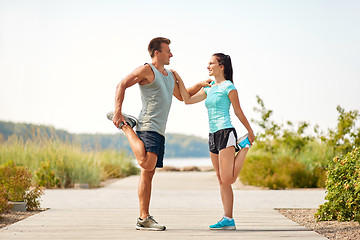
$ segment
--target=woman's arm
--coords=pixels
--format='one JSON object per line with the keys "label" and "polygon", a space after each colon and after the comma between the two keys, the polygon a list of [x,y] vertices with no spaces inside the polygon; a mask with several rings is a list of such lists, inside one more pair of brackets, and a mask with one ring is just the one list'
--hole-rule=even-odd
{"label": "woman's arm", "polygon": [[[201,101],[205,99],[206,99],[206,94],[204,90],[203,89],[198,92],[194,95],[192,95],[187,91],[183,82],[181,78],[177,73],[178,72],[173,71],[173,73],[175,77],[183,100],[184,100],[185,104],[193,104]],[[208,85],[208,80],[199,83],[201,86],[205,84],[206,82]]]}
{"label": "woman's arm", "polygon": [[254,142],[255,138],[253,131],[249,123],[242,110],[240,106],[237,90],[233,90],[231,91],[230,91],[229,95],[228,95],[233,107],[235,114],[247,130],[249,134],[249,140],[252,144]]}
{"label": "woman's arm", "polygon": [[[192,96],[199,92],[202,88],[207,86],[211,86],[210,83],[213,80],[209,79],[208,80],[202,81],[198,83],[197,83],[193,86],[186,89],[188,93]],[[173,70],[171,70],[173,74],[175,79],[175,83],[173,95],[180,101],[183,101],[182,95],[181,95],[178,82],[176,77],[175,75],[175,71]]]}

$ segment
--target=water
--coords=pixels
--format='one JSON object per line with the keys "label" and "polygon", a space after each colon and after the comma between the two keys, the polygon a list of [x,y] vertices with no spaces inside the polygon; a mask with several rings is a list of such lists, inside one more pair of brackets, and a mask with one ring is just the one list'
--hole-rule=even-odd
{"label": "water", "polygon": [[163,162],[164,164],[164,166],[170,166],[177,167],[177,168],[189,166],[206,167],[211,167],[212,165],[210,158],[210,157],[206,158],[165,158]]}

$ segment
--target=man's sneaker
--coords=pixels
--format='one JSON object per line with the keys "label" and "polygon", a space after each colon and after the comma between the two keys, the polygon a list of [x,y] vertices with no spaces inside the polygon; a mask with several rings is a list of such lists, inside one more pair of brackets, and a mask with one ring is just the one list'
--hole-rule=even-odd
{"label": "man's sneaker", "polygon": [[143,230],[158,231],[162,231],[166,229],[166,227],[165,226],[158,223],[152,216],[148,216],[147,218],[143,219],[138,218],[137,220],[136,229],[139,230]]}
{"label": "man's sneaker", "polygon": [[237,142],[238,145],[241,149],[246,148],[250,148],[252,146],[248,138],[248,134],[245,134],[245,135],[238,139]]}
{"label": "man's sneaker", "polygon": [[236,228],[234,219],[228,220],[227,218],[223,217],[219,222],[213,225],[210,225],[209,228],[211,230],[235,230]]}
{"label": "man's sneaker", "polygon": [[[125,114],[121,114],[124,116],[125,120],[131,128],[132,128],[138,124],[138,120],[134,117],[130,115]],[[107,118],[111,121],[112,121],[114,116],[114,112],[112,111],[108,113],[107,114]],[[121,129],[121,127],[125,124],[122,122],[120,123],[118,128]]]}

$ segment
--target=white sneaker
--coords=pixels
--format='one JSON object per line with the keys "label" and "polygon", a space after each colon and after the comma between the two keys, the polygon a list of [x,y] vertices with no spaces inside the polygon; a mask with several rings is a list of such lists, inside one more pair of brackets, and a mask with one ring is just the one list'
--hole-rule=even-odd
{"label": "white sneaker", "polygon": [[[134,117],[130,115],[124,114],[122,114],[124,117],[127,124],[132,128],[138,124],[138,120]],[[114,116],[114,112],[112,111],[108,113],[107,114],[107,118],[111,121],[112,121]],[[121,128],[124,124],[124,122],[121,122],[118,128],[121,129]]]}

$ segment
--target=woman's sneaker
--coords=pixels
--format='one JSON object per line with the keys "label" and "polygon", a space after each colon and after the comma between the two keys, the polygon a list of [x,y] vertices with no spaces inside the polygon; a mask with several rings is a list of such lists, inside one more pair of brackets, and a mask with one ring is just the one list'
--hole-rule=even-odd
{"label": "woman's sneaker", "polygon": [[245,134],[245,135],[238,139],[237,142],[238,145],[241,149],[246,148],[250,148],[252,146],[248,138],[248,134]]}
{"label": "woman's sneaker", "polygon": [[[130,115],[125,114],[121,114],[123,115],[125,120],[130,127],[132,128],[138,124],[138,120],[134,117]],[[112,111],[108,113],[107,114],[107,118],[111,121],[112,121],[114,116],[114,112]],[[118,128],[121,129],[121,128],[124,124],[124,122],[122,122],[120,123]]]}
{"label": "woman's sneaker", "polygon": [[166,229],[166,227],[165,226],[158,223],[152,216],[148,216],[147,218],[143,219],[138,218],[137,220],[136,229],[139,230],[160,231],[162,231]]}
{"label": "woman's sneaker", "polygon": [[224,217],[219,221],[219,222],[213,225],[210,225],[209,228],[211,230],[235,230],[236,228],[234,219],[232,219],[230,220]]}

